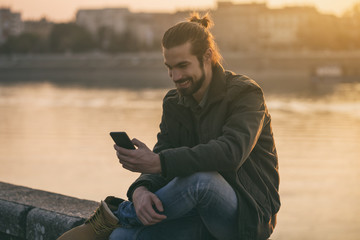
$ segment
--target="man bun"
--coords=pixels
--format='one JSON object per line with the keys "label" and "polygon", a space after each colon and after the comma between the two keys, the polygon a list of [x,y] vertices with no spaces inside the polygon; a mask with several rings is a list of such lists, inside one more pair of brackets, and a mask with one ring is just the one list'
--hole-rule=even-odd
{"label": "man bun", "polygon": [[206,29],[212,27],[213,23],[208,13],[207,12],[204,16],[200,17],[199,13],[195,12],[194,12],[187,21],[197,23],[202,26]]}
{"label": "man bun", "polygon": [[220,63],[222,59],[216,44],[214,38],[209,29],[213,24],[213,23],[208,13],[201,17],[200,17],[198,13],[192,13],[187,20],[178,23],[168,29],[164,34],[162,40],[162,45],[164,49],[169,49],[176,46],[179,46],[188,42],[192,43],[191,44],[191,54],[197,56],[199,63],[203,64],[202,63],[204,55],[209,48],[212,52],[211,62],[213,66]]}

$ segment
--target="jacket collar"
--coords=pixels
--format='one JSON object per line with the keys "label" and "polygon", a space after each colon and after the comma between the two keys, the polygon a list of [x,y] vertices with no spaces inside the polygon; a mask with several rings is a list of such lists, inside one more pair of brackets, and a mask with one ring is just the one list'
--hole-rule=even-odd
{"label": "jacket collar", "polygon": [[226,88],[226,76],[225,71],[221,64],[218,63],[212,68],[213,72],[213,76],[209,88],[208,102],[209,104],[217,101],[225,96]]}

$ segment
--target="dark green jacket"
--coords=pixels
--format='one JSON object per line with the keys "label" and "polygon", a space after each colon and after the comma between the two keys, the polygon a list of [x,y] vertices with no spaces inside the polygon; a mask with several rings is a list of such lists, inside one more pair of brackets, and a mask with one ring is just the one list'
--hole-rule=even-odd
{"label": "dark green jacket", "polygon": [[216,171],[220,173],[234,189],[239,199],[239,211],[238,218],[240,239],[266,239],[272,232],[276,222],[276,214],[280,208],[279,189],[278,160],[271,125],[271,119],[266,106],[261,88],[252,80],[247,77],[223,70],[222,66],[218,65],[213,68],[213,77],[207,95],[207,100],[203,108],[195,109],[189,107],[183,103],[183,97],[180,97],[176,90],[169,90],[163,101],[163,112],[158,139],[153,151],[160,154],[162,169],[162,175],[150,174],[143,174],[129,187],[128,196],[131,201],[133,190],[139,186],[146,186],[149,190],[154,192],[168,183],[174,177],[190,175],[196,172]]}

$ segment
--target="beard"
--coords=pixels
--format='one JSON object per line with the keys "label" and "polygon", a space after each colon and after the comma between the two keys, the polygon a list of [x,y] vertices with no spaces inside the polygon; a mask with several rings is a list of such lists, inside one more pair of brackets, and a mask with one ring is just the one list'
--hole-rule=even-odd
{"label": "beard", "polygon": [[205,80],[205,75],[204,68],[205,67],[201,66],[201,70],[202,74],[200,78],[196,81],[195,81],[193,77],[183,78],[175,82],[180,83],[187,81],[191,82],[190,83],[190,86],[186,88],[184,88],[178,87],[177,90],[180,95],[185,96],[190,96],[197,92],[201,87],[203,84]]}

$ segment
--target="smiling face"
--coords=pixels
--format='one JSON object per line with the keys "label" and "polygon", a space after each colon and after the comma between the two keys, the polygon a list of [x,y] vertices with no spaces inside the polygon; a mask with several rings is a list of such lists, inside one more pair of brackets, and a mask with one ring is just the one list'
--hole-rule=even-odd
{"label": "smiling face", "polygon": [[163,52],[165,64],[167,66],[170,78],[172,79],[179,93],[184,96],[189,96],[191,95],[199,102],[202,98],[211,80],[211,61],[204,57],[202,65],[196,56],[191,53],[191,42],[184,43],[186,44],[173,47],[169,49],[163,48]]}

